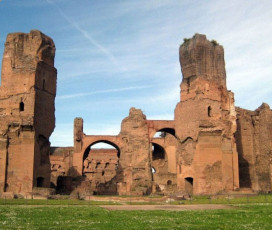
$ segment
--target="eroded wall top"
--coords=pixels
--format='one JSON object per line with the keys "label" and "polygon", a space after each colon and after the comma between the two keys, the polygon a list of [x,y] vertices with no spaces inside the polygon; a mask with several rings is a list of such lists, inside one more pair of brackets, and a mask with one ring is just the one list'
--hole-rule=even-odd
{"label": "eroded wall top", "polygon": [[185,39],[184,43],[180,47],[179,53],[180,59],[181,68],[183,76],[183,81],[191,77],[197,76],[201,76],[205,79],[215,81],[219,83],[224,86],[226,85],[226,76],[224,56],[224,48],[215,41],[208,41],[205,35],[196,34],[190,39]]}
{"label": "eroded wall top", "polygon": [[50,67],[54,67],[55,46],[53,40],[39,31],[33,30],[29,33],[16,33],[8,34],[5,45],[5,49],[3,57],[2,66],[2,85],[1,83],[2,88],[10,89],[12,91],[20,91],[24,87],[27,89],[35,84],[35,78],[29,76],[30,72],[34,74],[37,68],[37,63],[42,62],[50,66]]}

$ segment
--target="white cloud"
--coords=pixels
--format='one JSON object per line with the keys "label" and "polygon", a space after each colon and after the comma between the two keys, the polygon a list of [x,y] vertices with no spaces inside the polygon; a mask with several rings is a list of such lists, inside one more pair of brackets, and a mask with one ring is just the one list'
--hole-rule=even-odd
{"label": "white cloud", "polygon": [[59,12],[62,17],[74,28],[81,33],[83,37],[87,39],[90,43],[90,44],[94,46],[103,53],[105,54],[108,59],[116,65],[119,69],[123,71],[124,69],[122,65],[118,62],[116,58],[107,48],[102,45],[91,36],[87,31],[83,29],[73,20],[65,14],[59,6],[52,1],[50,0],[46,0],[48,3],[54,5],[55,7]]}
{"label": "white cloud", "polygon": [[132,86],[134,87],[129,87],[113,89],[97,90],[92,92],[86,93],[71,94],[67,95],[63,95],[58,97],[60,99],[68,99],[80,97],[84,97],[93,95],[98,94],[109,93],[118,92],[127,91],[143,89],[151,88],[153,86]]}

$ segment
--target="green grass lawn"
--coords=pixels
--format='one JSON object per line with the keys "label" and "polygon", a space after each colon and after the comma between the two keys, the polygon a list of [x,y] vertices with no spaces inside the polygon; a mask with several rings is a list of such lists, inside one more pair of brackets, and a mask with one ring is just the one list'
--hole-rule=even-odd
{"label": "green grass lawn", "polygon": [[45,205],[41,206],[37,205],[0,205],[0,229],[263,229],[272,229],[272,204],[261,204],[256,204],[234,205],[235,209],[200,211],[108,211],[97,206],[80,205]]}

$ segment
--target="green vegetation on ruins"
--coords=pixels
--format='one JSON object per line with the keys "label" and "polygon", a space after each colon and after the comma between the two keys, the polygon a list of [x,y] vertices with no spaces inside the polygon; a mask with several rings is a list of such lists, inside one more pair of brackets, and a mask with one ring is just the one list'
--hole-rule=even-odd
{"label": "green vegetation on ruins", "polygon": [[[180,45],[182,45],[186,44],[192,39],[190,38],[183,38],[183,44]],[[213,45],[214,46],[220,45],[219,44],[216,40],[212,39],[214,40],[211,40],[211,42]]]}
{"label": "green vegetation on ruins", "polygon": [[185,38],[183,39],[184,43],[190,42],[188,41],[192,40],[189,38]]}
{"label": "green vegetation on ruins", "polygon": [[211,43],[215,46],[219,45],[219,44],[216,40],[212,40]]}

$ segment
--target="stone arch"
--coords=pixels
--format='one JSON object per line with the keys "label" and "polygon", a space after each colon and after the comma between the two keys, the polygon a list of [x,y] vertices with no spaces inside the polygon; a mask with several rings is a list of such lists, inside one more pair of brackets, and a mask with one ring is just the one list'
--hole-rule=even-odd
{"label": "stone arch", "polygon": [[[177,139],[175,130],[174,128],[164,127],[165,128],[156,129],[152,129],[152,130],[149,135],[150,135],[150,138],[154,138],[155,137],[157,133],[161,132],[162,133],[169,134],[176,138]],[[163,135],[160,137],[164,137]]]}
{"label": "stone arch", "polygon": [[120,147],[115,143],[111,141],[103,139],[99,140],[96,140],[89,144],[85,149],[83,155],[83,161],[85,160],[89,153],[91,146],[92,146],[98,143],[103,143],[108,144],[112,146],[116,149],[117,149],[118,153],[117,154],[118,158],[120,158]]}
{"label": "stone arch", "polygon": [[[117,188],[117,184],[116,179],[118,171],[120,156],[120,147],[115,143],[109,140],[103,139],[97,139],[89,143],[84,152],[82,159],[83,162],[82,167],[82,175],[84,179],[85,183],[87,182],[88,189],[94,193],[92,194],[112,194],[110,195],[116,194]],[[105,143],[113,147],[112,149],[104,148],[99,146],[99,148],[95,148],[95,144],[99,143]],[[94,148],[91,147],[94,146]]]}
{"label": "stone arch", "polygon": [[156,131],[159,132],[165,132],[170,134],[174,136],[175,136],[175,129],[173,128],[169,128],[165,127],[167,128],[163,128],[159,130]]}
{"label": "stone arch", "polygon": [[175,135],[175,124],[173,120],[147,120],[147,124],[149,129],[149,134],[150,138],[153,138],[156,132],[162,131],[165,132],[172,134],[174,137]]}

